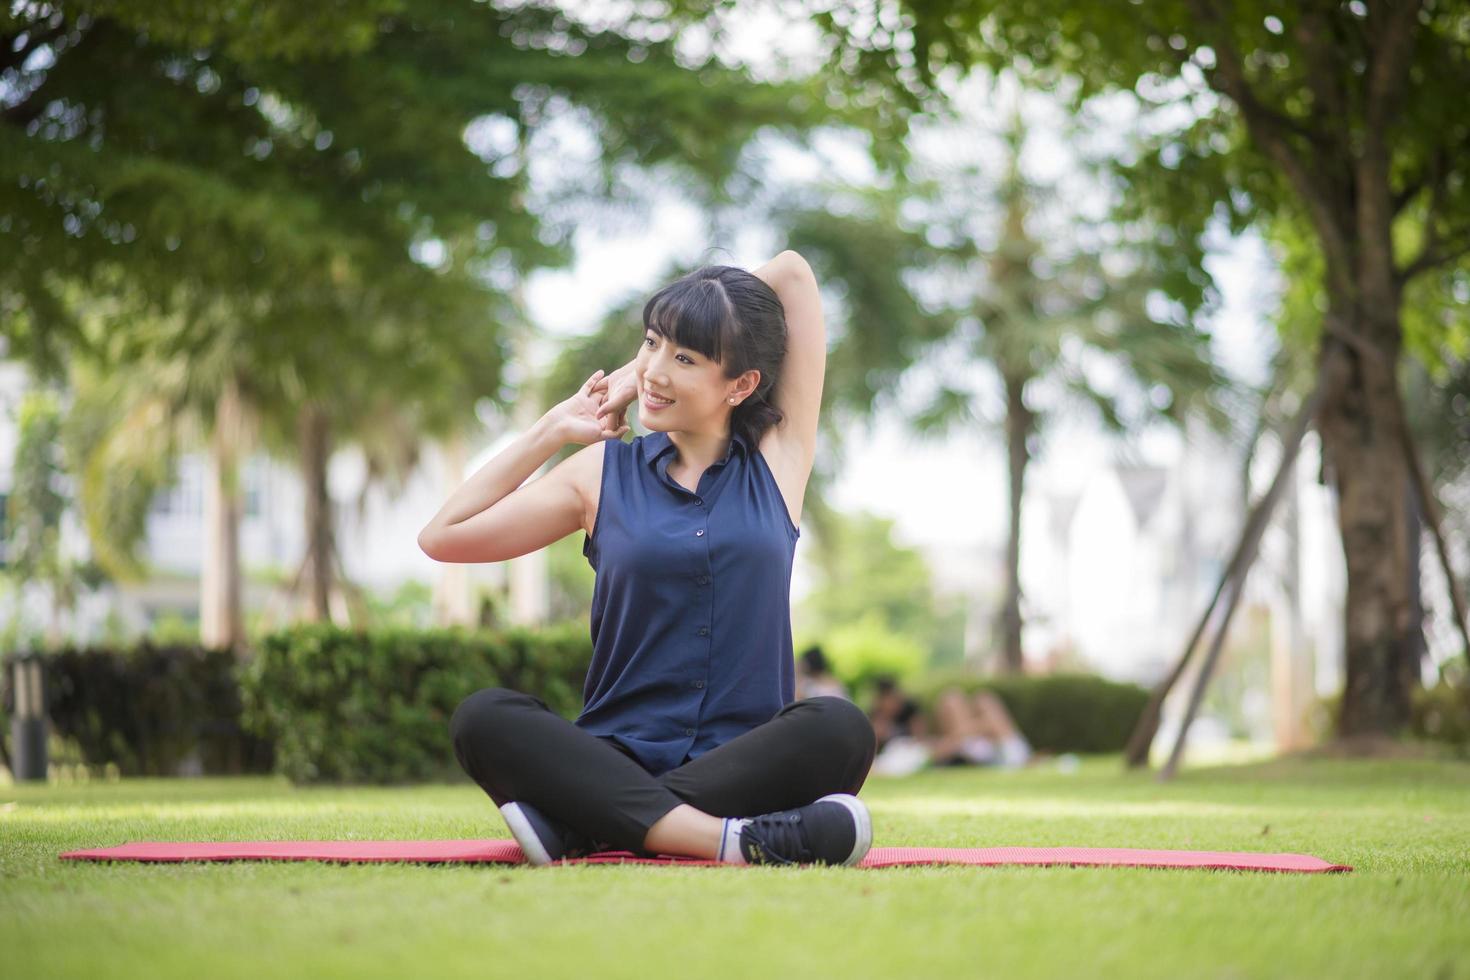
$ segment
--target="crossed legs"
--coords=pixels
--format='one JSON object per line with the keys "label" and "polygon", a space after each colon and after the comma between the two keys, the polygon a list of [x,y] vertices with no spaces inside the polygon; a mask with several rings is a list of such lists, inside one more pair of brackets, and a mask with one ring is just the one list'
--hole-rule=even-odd
{"label": "crossed legs", "polygon": [[871,767],[875,748],[874,732],[864,713],[851,702],[835,697],[809,698],[787,704],[769,721],[671,771],[654,776],[608,740],[592,735],[551,711],[541,698],[502,688],[484,688],[464,700],[450,721],[451,737],[459,763],[499,806],[519,799],[596,840],[630,851],[714,857],[724,817],[743,817],[802,806],[830,793],[858,793]]}

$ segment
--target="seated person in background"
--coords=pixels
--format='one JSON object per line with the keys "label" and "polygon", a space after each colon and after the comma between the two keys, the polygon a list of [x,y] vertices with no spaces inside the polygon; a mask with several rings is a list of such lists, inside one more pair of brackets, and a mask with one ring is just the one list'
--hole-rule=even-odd
{"label": "seated person in background", "polygon": [[931,760],[935,765],[994,764],[1004,768],[1018,768],[1025,765],[1031,757],[1031,747],[1017,727],[1001,700],[990,691],[980,690],[968,695],[958,688],[951,687],[941,692],[936,701],[938,736],[930,741]]}
{"label": "seated person in background", "polygon": [[852,700],[842,682],[831,673],[829,663],[820,645],[813,645],[805,650],[797,661],[796,670],[796,700],[820,696],[835,696],[848,700]]}
{"label": "seated person in background", "polygon": [[875,698],[869,715],[877,741],[878,754],[871,771],[881,775],[907,775],[924,767],[930,761],[931,751],[926,743],[927,725],[916,701],[901,690],[894,677],[886,675],[877,678]]}

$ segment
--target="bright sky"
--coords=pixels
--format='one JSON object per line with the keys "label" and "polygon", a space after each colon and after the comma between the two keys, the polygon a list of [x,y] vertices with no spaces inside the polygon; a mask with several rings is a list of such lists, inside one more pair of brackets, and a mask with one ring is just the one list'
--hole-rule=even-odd
{"label": "bright sky", "polygon": [[[892,420],[879,423],[873,433],[849,435],[849,462],[836,487],[834,503],[842,509],[865,509],[896,518],[899,539],[919,547],[1000,545],[1004,534],[1006,506],[1003,447],[993,433],[977,431],[922,445]],[[607,309],[633,292],[646,297],[663,284],[657,278],[671,259],[717,261],[753,268],[784,247],[769,228],[754,226],[740,231],[738,241],[710,241],[701,213],[673,196],[654,194],[651,210],[627,228],[606,221],[578,227],[575,236],[577,259],[571,270],[538,272],[527,282],[526,299],[537,322],[554,336],[574,336],[592,330]],[[1209,265],[1223,294],[1223,307],[1210,325],[1218,358],[1236,376],[1259,381],[1273,345],[1262,314],[1270,308],[1274,286],[1273,266],[1261,243],[1253,238],[1231,241],[1221,238],[1221,247]],[[1118,446],[1089,426],[1058,426],[1027,487],[1065,490],[1078,487],[1089,471],[1108,462]],[[818,141],[817,157],[790,147],[770,147],[774,179],[801,181],[835,173],[860,181],[868,169],[860,152],[833,139]],[[1056,132],[1063,119],[1045,99],[1027,97],[1021,104],[1031,134],[1024,159],[1028,173],[1042,181],[1064,178],[1070,144]],[[778,53],[797,59],[810,56],[814,34],[782,29],[780,19],[758,14],[735,37],[735,56],[757,61]],[[997,126],[1016,98],[1014,91],[973,82],[961,91],[981,129]],[[1178,451],[1178,438],[1168,431],[1147,433],[1136,445],[1145,460],[1166,465]],[[592,147],[571,126],[556,136],[559,160]],[[936,157],[955,142],[921,135],[919,145]],[[977,140],[973,158],[984,164],[995,157]],[[540,350],[535,359],[544,364],[553,352]]]}

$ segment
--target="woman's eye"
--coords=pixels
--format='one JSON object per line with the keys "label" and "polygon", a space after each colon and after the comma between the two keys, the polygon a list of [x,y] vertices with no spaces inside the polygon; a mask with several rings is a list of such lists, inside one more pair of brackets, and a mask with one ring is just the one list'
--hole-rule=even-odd
{"label": "woman's eye", "polygon": [[[650,334],[645,336],[645,345],[650,346],[655,346],[655,340],[654,336]],[[694,363],[692,359],[684,355],[680,354],[676,357],[692,366]]]}

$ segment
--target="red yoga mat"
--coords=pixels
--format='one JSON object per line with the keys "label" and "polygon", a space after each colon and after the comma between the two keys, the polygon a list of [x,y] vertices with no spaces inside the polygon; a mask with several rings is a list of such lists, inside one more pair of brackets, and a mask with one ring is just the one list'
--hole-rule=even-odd
{"label": "red yoga mat", "polygon": [[[62,852],[60,858],[75,860],[162,862],[252,860],[311,860],[341,862],[524,863],[522,852],[514,840],[440,840],[436,841],[278,841],[256,842],[134,842],[115,847]],[[1032,848],[1022,847],[954,848],[891,847],[872,848],[858,867],[867,868],[924,865],[956,865],[1115,866],[1161,868],[1193,868],[1312,873],[1352,871],[1350,866],[1329,863],[1309,855],[1282,853],[1225,852],[1073,847]],[[558,863],[690,865],[709,866],[720,862],[679,856],[638,857],[627,851],[614,851]]]}

